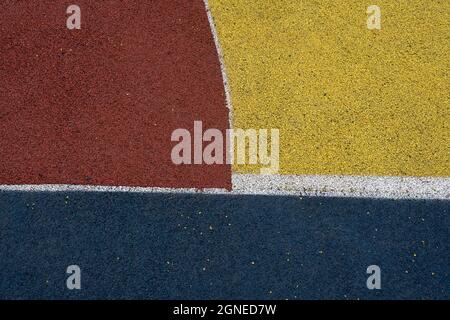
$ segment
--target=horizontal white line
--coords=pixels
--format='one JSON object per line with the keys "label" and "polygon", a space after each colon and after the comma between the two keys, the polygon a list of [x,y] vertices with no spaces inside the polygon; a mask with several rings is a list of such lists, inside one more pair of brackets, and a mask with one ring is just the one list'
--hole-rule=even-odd
{"label": "horizontal white line", "polygon": [[234,174],[233,179],[234,193],[245,194],[295,195],[307,196],[348,197],[388,198],[395,199],[449,199],[450,195],[450,178],[426,177],[397,177],[375,176],[337,176],[315,175],[265,175],[243,174]]}
{"label": "horizontal white line", "polygon": [[72,191],[95,192],[121,192],[144,193],[204,193],[208,194],[227,193],[227,190],[223,189],[205,188],[206,189],[186,188],[175,188],[153,187],[141,187],[119,186],[110,186],[88,185],[79,185],[57,184],[44,184],[40,185],[0,185],[0,190],[9,191],[45,192],[68,192]]}
{"label": "horizontal white line", "polygon": [[72,191],[95,192],[121,192],[144,193],[178,193],[191,194],[195,193],[204,194],[255,195],[302,196],[345,197],[404,199],[441,199],[446,200],[450,199],[450,178],[420,177],[394,177],[372,176],[334,176],[312,175],[266,175],[244,174],[232,174],[233,191],[228,191],[224,189],[167,188],[147,187],[107,186],[73,185],[0,185],[0,190],[9,191],[48,192],[68,192]]}

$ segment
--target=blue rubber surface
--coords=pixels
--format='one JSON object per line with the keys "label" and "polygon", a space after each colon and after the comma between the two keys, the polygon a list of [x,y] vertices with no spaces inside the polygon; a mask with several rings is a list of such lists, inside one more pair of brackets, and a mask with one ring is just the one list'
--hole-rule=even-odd
{"label": "blue rubber surface", "polygon": [[[450,222],[448,201],[412,201],[361,199],[254,196],[234,196],[191,194],[150,194],[65,192],[53,193],[0,192],[0,299],[107,299],[111,298],[130,299],[350,299],[450,299]],[[73,264],[80,265],[82,290],[66,289],[66,267]],[[373,264],[381,266],[382,290],[366,289],[367,267]]]}

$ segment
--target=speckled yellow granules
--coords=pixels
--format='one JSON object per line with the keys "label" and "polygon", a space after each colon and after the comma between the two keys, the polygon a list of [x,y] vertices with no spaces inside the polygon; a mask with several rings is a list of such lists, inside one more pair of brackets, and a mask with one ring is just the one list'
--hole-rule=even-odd
{"label": "speckled yellow granules", "polygon": [[[234,0],[209,0],[222,48],[232,96],[234,119],[233,126],[239,128],[279,128],[281,137],[280,154],[281,174],[401,175],[414,176],[450,176],[449,162],[450,122],[450,80],[449,76],[450,58],[450,1],[427,0],[375,1],[347,0],[260,0],[256,1]],[[369,5],[379,5],[382,15],[382,30],[368,30],[366,9]],[[236,172],[260,172],[256,166],[234,166]]]}

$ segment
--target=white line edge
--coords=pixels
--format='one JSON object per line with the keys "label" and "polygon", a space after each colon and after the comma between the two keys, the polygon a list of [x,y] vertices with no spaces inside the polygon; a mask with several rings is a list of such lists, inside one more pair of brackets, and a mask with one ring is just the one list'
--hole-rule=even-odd
{"label": "white line edge", "polygon": [[372,198],[393,199],[419,199],[450,200],[450,178],[422,177],[398,177],[376,176],[333,176],[311,175],[263,175],[234,173],[232,177],[233,187],[232,191],[216,188],[197,189],[193,188],[170,188],[146,187],[107,186],[51,184],[45,185],[0,185],[0,191],[62,192],[82,191],[87,192],[120,192],[143,193],[165,193],[198,194],[244,195],[294,196]]}
{"label": "white line edge", "polygon": [[450,199],[450,178],[441,177],[418,177],[384,176],[352,176],[336,175],[332,176],[322,175],[266,175],[244,174],[233,174],[233,192],[241,194],[250,194],[283,195],[339,197],[377,198],[400,199],[437,199],[446,200]]}
{"label": "white line edge", "polygon": [[226,70],[224,57],[222,48],[221,47],[218,35],[216,26],[212,15],[208,0],[203,0],[205,7],[206,12],[211,31],[219,59],[221,71],[225,94],[226,104],[228,109],[229,117],[229,129],[233,128],[233,108],[232,103],[231,92],[228,78]]}

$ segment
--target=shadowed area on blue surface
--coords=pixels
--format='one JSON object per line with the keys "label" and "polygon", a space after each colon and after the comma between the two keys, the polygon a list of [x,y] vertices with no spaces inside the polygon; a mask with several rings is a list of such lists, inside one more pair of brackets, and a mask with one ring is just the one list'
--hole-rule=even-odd
{"label": "shadowed area on blue surface", "polygon": [[[395,299],[450,298],[449,286],[450,245],[448,240],[450,224],[449,201],[379,200],[375,199],[254,196],[160,193],[42,192],[18,192],[2,191],[0,197],[0,299],[7,299],[210,299],[375,299],[386,298]],[[68,265],[78,265],[81,270],[81,290],[68,290],[66,285]],[[367,268],[370,264],[381,267],[381,290],[367,290]]]}

